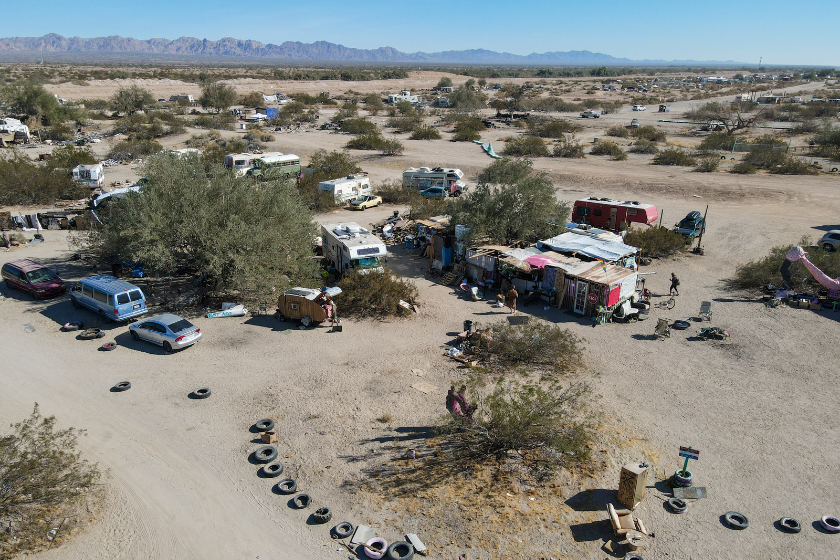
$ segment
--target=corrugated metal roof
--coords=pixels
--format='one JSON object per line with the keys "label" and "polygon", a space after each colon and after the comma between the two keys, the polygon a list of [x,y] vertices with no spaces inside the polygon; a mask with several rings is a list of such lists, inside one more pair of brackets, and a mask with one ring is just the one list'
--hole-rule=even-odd
{"label": "corrugated metal roof", "polygon": [[610,285],[636,273],[636,272],[628,268],[612,265],[606,265],[606,273],[603,267],[597,263],[588,270],[575,275],[578,278],[594,282],[601,284]]}
{"label": "corrugated metal roof", "polygon": [[577,254],[610,262],[636,253],[639,249],[619,242],[602,240],[571,232],[567,232],[560,235],[537,243],[539,249],[550,249],[556,252]]}

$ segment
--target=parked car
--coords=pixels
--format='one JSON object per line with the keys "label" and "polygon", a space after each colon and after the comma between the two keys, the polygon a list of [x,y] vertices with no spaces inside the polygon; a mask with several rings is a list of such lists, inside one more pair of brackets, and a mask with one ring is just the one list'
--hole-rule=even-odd
{"label": "parked car", "polygon": [[436,186],[438,187],[431,187],[420,192],[423,197],[430,198],[446,198],[448,195],[447,191],[442,187]]}
{"label": "parked car", "polygon": [[368,195],[363,195],[351,201],[350,204],[352,209],[363,210],[369,208],[376,207],[382,204],[382,198],[378,196]]}
{"label": "parked car", "polygon": [[590,109],[579,114],[583,118],[599,118],[601,114],[600,112],[596,111]]}
{"label": "parked car", "polygon": [[820,239],[818,245],[826,251],[831,251],[840,250],[840,230],[830,230]]}
{"label": "parked car", "polygon": [[66,286],[62,279],[48,268],[34,260],[28,259],[21,259],[7,263],[2,266],[2,277],[7,286],[11,290],[17,289],[30,294],[34,299],[45,299],[60,296],[66,292]]}
{"label": "parked car", "polygon": [[139,287],[110,275],[102,274],[81,279],[71,290],[70,301],[74,308],[86,307],[102,316],[107,322],[116,321],[125,321],[144,314],[148,312],[145,295]]}
{"label": "parked car", "polygon": [[129,332],[134,340],[144,340],[162,346],[168,352],[188,347],[199,341],[202,337],[201,330],[187,320],[177,315],[171,314],[161,314],[130,325]]}
{"label": "parked car", "polygon": [[643,105],[637,104],[633,106],[632,110],[635,111],[646,111],[646,107]]}
{"label": "parked car", "polygon": [[675,231],[693,239],[695,237],[704,233],[706,225],[705,220],[699,211],[692,211],[682,220],[674,226],[674,231]]}
{"label": "parked car", "polygon": [[639,128],[639,123],[638,119],[635,119],[635,118],[631,120],[630,127],[633,128]]}

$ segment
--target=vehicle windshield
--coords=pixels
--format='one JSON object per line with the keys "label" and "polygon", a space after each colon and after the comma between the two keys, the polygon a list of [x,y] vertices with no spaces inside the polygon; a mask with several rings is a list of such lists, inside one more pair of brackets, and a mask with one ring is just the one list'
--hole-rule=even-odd
{"label": "vehicle windshield", "polygon": [[367,269],[374,268],[381,266],[378,257],[370,257],[366,258],[362,258],[355,261],[357,268]]}
{"label": "vehicle windshield", "polygon": [[28,281],[33,284],[38,283],[45,282],[57,278],[57,276],[50,270],[46,268],[42,268],[31,272],[28,272],[26,275]]}
{"label": "vehicle windshield", "polygon": [[194,327],[194,325],[185,319],[179,320],[166,326],[174,333],[177,333]]}

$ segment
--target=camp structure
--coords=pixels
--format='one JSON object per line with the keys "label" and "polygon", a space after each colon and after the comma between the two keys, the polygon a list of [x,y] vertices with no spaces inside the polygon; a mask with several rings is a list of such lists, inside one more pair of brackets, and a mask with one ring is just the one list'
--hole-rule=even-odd
{"label": "camp structure", "polygon": [[284,291],[278,298],[277,306],[279,319],[284,320],[288,319],[299,320],[306,326],[313,322],[318,323],[325,321],[327,317],[325,309],[314,300],[323,293],[333,297],[341,293],[341,289],[337,287],[332,287],[325,290],[320,290],[298,287]]}

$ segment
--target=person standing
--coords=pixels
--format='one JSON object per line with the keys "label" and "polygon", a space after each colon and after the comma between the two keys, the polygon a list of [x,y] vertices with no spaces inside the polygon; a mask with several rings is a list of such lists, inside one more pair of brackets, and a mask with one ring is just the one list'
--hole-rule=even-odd
{"label": "person standing", "polygon": [[511,313],[516,313],[516,309],[517,301],[519,295],[515,287],[511,286],[510,290],[506,293],[507,304],[510,309]]}
{"label": "person standing", "polygon": [[680,285],[680,281],[672,271],[671,276],[671,283],[670,287],[669,294],[679,296],[678,286]]}

